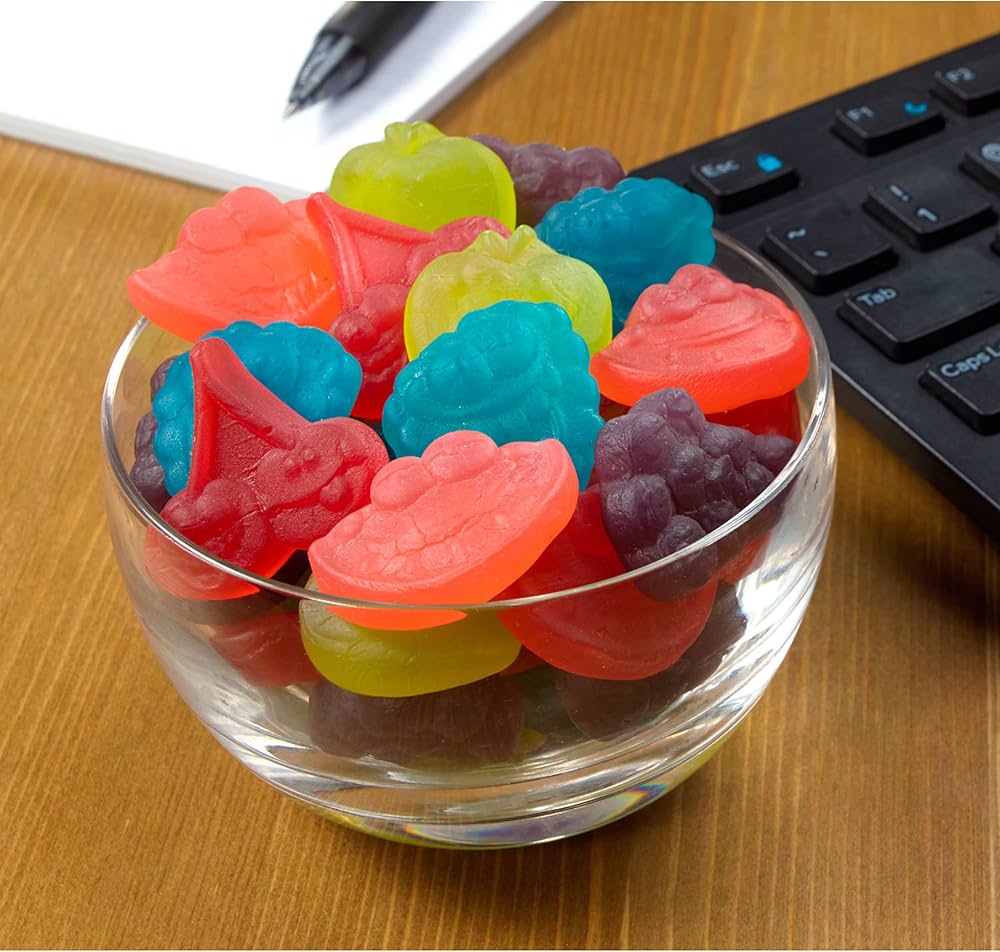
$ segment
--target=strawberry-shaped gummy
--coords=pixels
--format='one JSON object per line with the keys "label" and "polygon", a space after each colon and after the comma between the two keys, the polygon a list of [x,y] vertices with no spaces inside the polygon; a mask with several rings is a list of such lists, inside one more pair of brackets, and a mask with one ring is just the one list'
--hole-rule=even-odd
{"label": "strawberry-shaped gummy", "polygon": [[415,631],[391,631],[368,628],[349,622],[330,612],[320,603],[306,599],[300,603],[301,639],[308,656],[326,679],[354,693],[385,697],[402,697],[439,691],[476,681],[505,669],[516,659],[521,646],[494,614],[482,613],[441,626]]}
{"label": "strawberry-shaped gummy", "polygon": [[[204,336],[225,340],[254,378],[306,419],[312,421],[350,415],[361,386],[362,372],[357,360],[336,340],[319,329],[302,327],[288,322],[278,322],[263,327],[246,321],[240,321]],[[164,470],[166,489],[173,496],[187,484],[194,427],[193,383],[188,352],[174,360],[152,404],[157,423],[154,451]]]}
{"label": "strawberry-shaped gummy", "polygon": [[[168,500],[170,495],[165,485],[165,473],[156,456],[153,445],[157,429],[157,422],[152,410],[138,420],[134,440],[134,462],[130,472],[130,479],[140,493],[156,511],[160,511]],[[172,356],[165,359],[156,369],[150,379],[150,400],[154,400],[165,380],[167,373],[175,358]]]}
{"label": "strawberry-shaped gummy", "polygon": [[513,182],[502,160],[487,147],[469,138],[447,136],[428,122],[396,122],[386,127],[384,141],[361,145],[349,151],[338,163],[331,180],[329,194],[338,203],[386,219],[429,231],[460,218],[479,215],[495,218],[509,228],[514,228],[516,208]]}
{"label": "strawberry-shaped gummy", "polygon": [[641,294],[623,330],[591,363],[603,395],[630,406],[647,394],[670,386],[687,390],[705,413],[716,413],[793,391],[806,377],[810,359],[809,337],[798,315],[772,293],[734,282],[713,268],[691,265],[680,268],[667,285],[653,285]]}
{"label": "strawberry-shaped gummy", "polygon": [[[554,667],[586,677],[613,680],[634,680],[648,677],[672,665],[700,633],[710,613],[716,586],[714,578],[692,593],[673,602],[655,601],[645,596],[632,582],[624,581],[608,587],[505,610],[500,617],[524,646]],[[501,594],[506,599],[558,592],[613,578],[626,571],[602,525],[600,490],[593,485],[579,495],[577,507],[568,525],[529,570]]]}
{"label": "strawberry-shaped gummy", "polygon": [[608,288],[613,307],[615,333],[621,329],[640,294],[650,285],[667,282],[681,266],[692,263],[707,265],[715,256],[715,243],[712,231],[713,211],[706,200],[666,179],[624,178],[611,189],[587,188],[569,200],[553,205],[536,228],[539,238],[560,253],[585,261],[598,272]]}
{"label": "strawberry-shaped gummy", "polygon": [[368,420],[377,420],[381,418],[385,403],[391,393],[398,373],[408,363],[403,334],[403,317],[408,288],[402,285],[383,284],[369,287],[356,306],[344,311],[333,323],[329,333],[361,364],[362,384],[352,413],[356,416]]}
{"label": "strawberry-shaped gummy", "polygon": [[[604,525],[626,569],[636,569],[675,553],[727,522],[767,488],[791,457],[795,444],[782,436],[755,436],[745,429],[708,423],[695,401],[682,389],[665,389],[643,398],[625,415],[607,422],[600,432],[595,453],[595,476],[600,488]],[[741,534],[722,540],[717,548],[707,547],[636,580],[638,585],[650,596],[669,599],[697,588],[712,578],[718,565],[731,559],[748,540]]]}
{"label": "strawberry-shaped gummy", "polygon": [[321,676],[306,654],[299,632],[299,616],[297,611],[277,611],[236,623],[213,626],[209,642],[212,648],[251,683],[263,687],[283,687],[297,683],[310,683],[320,680]]}
{"label": "strawberry-shaped gummy", "polygon": [[593,465],[594,445],[603,421],[597,412],[599,399],[598,387],[589,372],[589,352],[583,339],[574,332],[567,313],[556,304],[504,301],[464,315],[455,331],[438,336],[399,373],[382,418],[383,434],[396,456],[419,455],[433,441],[451,430],[475,430],[490,436],[497,444],[557,438],[566,447],[574,463],[581,488],[586,486]]}
{"label": "strawberry-shaped gummy", "polygon": [[468,765],[500,763],[510,760],[515,754],[525,720],[524,700],[517,687],[507,679],[495,676],[475,683],[414,697],[384,698],[357,694],[323,680],[311,688],[308,721],[310,736],[318,748],[331,753],[353,758],[368,756],[405,765],[426,761]]}
{"label": "strawberry-shaped gummy", "polygon": [[284,204],[261,188],[243,187],[226,194],[216,206],[194,212],[182,226],[175,249],[145,268],[132,272],[126,286],[131,303],[148,319],[180,337],[194,342],[206,332],[224,327],[238,318],[262,324],[285,320],[326,329],[341,308],[333,268],[307,215],[304,199]]}
{"label": "strawberry-shaped gummy", "polygon": [[611,338],[611,303],[606,289],[598,274],[584,262],[557,253],[539,240],[531,228],[521,225],[508,240],[491,231],[482,232],[465,251],[441,255],[430,262],[415,280],[406,304],[404,329],[407,351],[411,360],[440,334],[454,330],[465,314],[504,300],[558,303],[569,315],[574,329],[584,340],[592,354],[606,346]]}
{"label": "strawberry-shaped gummy", "polygon": [[[525,571],[571,518],[577,494],[577,477],[568,453],[559,441],[510,443],[500,448],[488,436],[472,431],[456,431],[436,439],[421,456],[395,459],[380,471],[371,485],[371,503],[340,521],[330,532],[310,546],[309,555],[317,587],[324,593],[344,598],[415,605],[466,604],[490,599]],[[371,628],[404,629],[428,628],[464,618],[463,612],[447,609],[404,609],[337,606],[329,609],[347,620]]]}
{"label": "strawberry-shaped gummy", "polygon": [[757,435],[779,435],[787,437],[797,443],[802,435],[802,425],[798,401],[794,390],[778,396],[750,402],[732,409],[715,413],[706,413],[706,418],[711,422],[741,427]]}
{"label": "strawberry-shaped gummy", "polygon": [[466,217],[446,224],[432,232],[421,230],[342,205],[323,193],[315,193],[306,201],[307,213],[333,266],[342,310],[357,308],[370,287],[386,284],[409,286],[426,263],[438,255],[464,249],[483,231],[493,230],[507,237],[510,231],[500,222],[485,216]]}
{"label": "strawberry-shaped gummy", "polygon": [[[251,375],[226,342],[217,338],[204,338],[190,352],[196,416],[191,471],[187,486],[164,507],[161,516],[190,541],[229,562],[262,576],[270,576],[285,563],[294,549],[306,547],[348,513],[367,503],[372,477],[388,459],[382,440],[366,425],[343,416],[311,423],[290,408]],[[255,586],[202,564],[152,528],[147,536],[146,563],[152,578],[168,591],[182,597],[216,599],[234,597],[256,591]]]}
{"label": "strawberry-shaped gummy", "polygon": [[701,684],[717,669],[725,654],[741,637],[747,625],[732,587],[720,586],[708,620],[700,634],[677,661],[668,668],[650,677],[632,681],[612,681],[581,676],[557,669],[553,673],[554,686],[570,718],[585,737],[607,739],[652,721],[687,691]]}
{"label": "strawberry-shaped gummy", "polygon": [[535,226],[554,204],[571,199],[585,188],[596,187],[611,189],[625,177],[625,172],[616,158],[605,149],[589,146],[565,150],[551,143],[537,142],[517,146],[500,137],[489,135],[476,135],[472,137],[497,153],[507,166],[513,181],[517,202],[517,223]]}

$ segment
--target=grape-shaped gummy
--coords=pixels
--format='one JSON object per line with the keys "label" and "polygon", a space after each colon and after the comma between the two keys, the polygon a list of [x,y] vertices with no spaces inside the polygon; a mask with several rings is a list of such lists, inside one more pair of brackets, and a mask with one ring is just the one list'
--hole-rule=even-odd
{"label": "grape-shaped gummy", "polygon": [[483,231],[464,251],[441,255],[430,262],[414,281],[405,309],[404,332],[408,356],[412,359],[438,335],[455,329],[464,314],[506,300],[549,302],[561,305],[569,315],[574,329],[586,342],[591,354],[601,350],[611,340],[611,302],[606,288],[597,272],[584,262],[557,253],[540,241],[531,227],[521,226],[507,239],[492,231]]}
{"label": "grape-shaped gummy", "polygon": [[517,199],[517,223],[536,226],[551,207],[559,202],[570,200],[583,189],[591,187],[612,188],[625,177],[625,172],[616,158],[603,148],[588,146],[565,150],[551,143],[537,142],[516,146],[498,136],[476,134],[473,138],[490,148],[501,157],[511,174]]}
{"label": "grape-shaped gummy", "polygon": [[472,216],[490,216],[511,229],[515,224],[516,206],[513,182],[503,161],[487,147],[469,138],[447,136],[428,122],[396,122],[386,127],[384,141],[360,145],[346,153],[335,168],[329,188],[329,196],[342,205],[415,228],[432,231],[457,219]]}
{"label": "grape-shaped gummy", "polygon": [[[261,326],[243,321],[205,335],[226,341],[254,377],[307,421],[350,415],[361,385],[361,366],[338,341],[325,332],[284,322]],[[153,400],[153,412],[157,421],[154,451],[165,472],[165,485],[171,495],[178,493],[188,483],[194,425],[192,374],[188,352],[178,356],[168,371],[164,384]]]}
{"label": "grape-shaped gummy", "polygon": [[[170,496],[164,484],[165,474],[153,450],[153,443],[157,429],[157,421],[151,410],[138,420],[134,440],[134,462],[130,472],[130,478],[138,491],[158,513],[166,503]],[[150,400],[154,399],[164,383],[167,373],[175,358],[172,356],[165,359],[156,369],[150,379]]]}
{"label": "grape-shaped gummy", "polygon": [[[756,436],[745,429],[708,423],[694,400],[682,389],[664,389],[641,399],[627,414],[604,424],[595,451],[595,473],[600,486],[603,520],[608,533],[626,569],[639,568],[682,549],[728,521],[764,491],[791,457],[795,443],[782,436]],[[635,581],[650,597],[671,598],[700,587],[714,574],[718,563],[736,554],[745,539],[733,540],[702,550],[671,566]]]}
{"label": "grape-shaped gummy", "polygon": [[583,339],[574,332],[567,313],[558,305],[505,301],[465,315],[454,332],[440,335],[400,372],[383,412],[383,433],[396,456],[419,455],[436,438],[452,430],[474,430],[487,434],[498,444],[556,438],[567,448],[583,489],[593,467],[594,445],[603,421],[598,412],[599,392],[589,369],[589,352]]}
{"label": "grape-shaped gummy", "polygon": [[385,698],[356,694],[323,680],[311,689],[308,718],[309,732],[314,743],[324,751],[349,757],[369,756],[405,765],[422,760],[441,760],[457,764],[485,764],[506,762],[514,755],[524,722],[525,714],[523,697],[510,679],[495,676],[471,684],[413,697]]}
{"label": "grape-shaped gummy", "polygon": [[560,253],[585,261],[599,273],[607,286],[612,299],[615,333],[621,330],[636,300],[649,285],[667,282],[678,268],[689,263],[708,264],[714,259],[715,243],[712,233],[713,211],[706,200],[666,179],[624,178],[611,189],[589,188],[549,209],[537,229],[539,238]]}

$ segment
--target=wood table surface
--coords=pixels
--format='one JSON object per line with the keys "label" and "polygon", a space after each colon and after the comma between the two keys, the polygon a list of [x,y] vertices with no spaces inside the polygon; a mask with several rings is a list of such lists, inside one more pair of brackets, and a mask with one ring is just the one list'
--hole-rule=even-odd
{"label": "wood table surface", "polygon": [[[120,583],[105,526],[99,487],[98,401],[106,366],[134,317],[124,293],[125,276],[169,249],[186,214],[218,197],[207,190],[9,139],[0,140],[0,310],[3,333],[0,435],[0,947],[995,947],[1000,938],[1000,747],[1000,561],[997,544],[842,412],[836,510],[824,568],[798,639],[762,701],[713,760],[682,787],[628,820],[561,843],[504,852],[464,853],[413,848],[370,838],[321,819],[257,780],[223,751],[182,703],[155,662]],[[566,4],[436,117],[446,131],[610,147],[629,168],[1000,30],[998,4]]]}

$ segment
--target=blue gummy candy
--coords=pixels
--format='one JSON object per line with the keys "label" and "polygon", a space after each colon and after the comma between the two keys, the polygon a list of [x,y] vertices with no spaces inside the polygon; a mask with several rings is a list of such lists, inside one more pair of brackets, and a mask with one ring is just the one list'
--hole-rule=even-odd
{"label": "blue gummy candy", "polygon": [[692,263],[709,265],[715,256],[715,242],[712,234],[713,212],[707,201],[666,179],[624,178],[611,190],[595,187],[584,189],[572,199],[552,206],[536,228],[537,237],[558,252],[584,261],[597,271],[608,287],[613,307],[614,333],[621,330],[637,298],[650,285],[667,283],[679,267]]}
{"label": "blue gummy candy", "polygon": [[598,412],[599,394],[596,382],[589,372],[589,353],[586,343],[573,329],[566,311],[556,304],[504,301],[464,315],[455,331],[438,336],[400,372],[384,408],[382,420],[383,435],[397,456],[418,455],[436,438],[453,430],[469,429],[487,434],[499,445],[515,441],[537,441],[555,437],[565,445],[578,474],[581,488],[586,486],[593,466],[595,443],[603,422]]}
{"label": "blue gummy candy", "polygon": [[[224,339],[254,377],[307,420],[313,421],[350,414],[360,389],[362,374],[360,364],[335,338],[321,330],[284,321],[262,326],[241,320],[204,336]],[[163,384],[153,400],[152,409],[157,421],[157,429],[153,444],[154,454],[165,472],[165,488],[172,496],[184,488],[188,480],[193,439],[193,381],[188,351],[174,359]]]}

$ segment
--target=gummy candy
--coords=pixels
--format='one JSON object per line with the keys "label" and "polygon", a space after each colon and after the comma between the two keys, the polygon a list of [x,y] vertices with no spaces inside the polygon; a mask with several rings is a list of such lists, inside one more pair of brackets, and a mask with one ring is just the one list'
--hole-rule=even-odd
{"label": "gummy candy", "polygon": [[[746,430],[707,422],[695,401],[682,389],[665,389],[644,397],[625,415],[606,423],[599,436],[595,453],[595,475],[600,487],[604,525],[625,567],[632,570],[667,556],[696,541],[737,514],[770,484],[792,455],[794,443],[781,436],[755,436]],[[721,541],[718,550],[707,546],[670,566],[637,579],[636,584],[652,597],[672,599],[709,581],[720,562],[726,562],[747,540],[735,537]]]}
{"label": "gummy candy", "polygon": [[508,667],[497,673],[501,676],[508,677],[528,671],[538,667],[544,664],[543,660],[521,644],[518,655]]}
{"label": "gummy candy", "polygon": [[463,250],[483,231],[493,230],[507,238],[509,231],[503,224],[486,216],[468,217],[451,222],[432,232],[416,229],[338,204],[324,193],[314,193],[307,201],[307,213],[334,268],[342,309],[351,310],[359,307],[368,288],[385,284],[410,286],[425,265],[440,254]]}
{"label": "gummy candy", "polygon": [[[164,507],[161,516],[191,541],[226,560],[264,576],[271,576],[297,548],[305,548],[351,510],[367,503],[370,480],[388,459],[383,443],[375,433],[358,421],[341,417],[309,423],[254,378],[224,340],[207,337],[190,351],[197,416],[189,484]],[[233,597],[255,591],[255,586],[201,564],[152,530],[147,536],[146,563],[152,577],[165,589],[183,597],[215,599]]]}
{"label": "gummy candy", "polygon": [[[153,444],[157,429],[157,422],[151,410],[138,420],[134,440],[134,462],[130,472],[130,479],[138,491],[158,513],[163,507],[170,495],[165,486],[165,474],[155,455]],[[150,401],[154,400],[157,394],[162,387],[167,373],[175,358],[171,355],[159,364],[150,379]]]}
{"label": "gummy candy", "polygon": [[[275,395],[308,421],[350,415],[360,388],[362,376],[361,367],[339,342],[319,329],[299,326],[288,322],[277,322],[263,327],[250,322],[239,321],[204,336],[224,339],[251,374]],[[188,353],[183,353],[174,360],[152,404],[158,427],[154,443],[157,459],[164,468],[166,488],[171,495],[178,493],[187,484],[194,427],[193,386]]]}
{"label": "gummy candy", "polygon": [[319,681],[321,677],[304,650],[299,632],[299,616],[297,611],[281,611],[259,616],[250,620],[224,625],[214,625],[209,642],[213,649],[250,682],[263,687],[283,687],[293,684]]}
{"label": "gummy candy", "polygon": [[516,208],[514,186],[507,168],[493,151],[469,138],[446,136],[428,122],[395,122],[386,127],[384,141],[364,144],[349,151],[338,163],[331,180],[329,194],[337,202],[382,218],[430,231],[457,219],[477,215],[491,216],[510,228],[515,226]]}
{"label": "gummy candy", "polygon": [[403,765],[427,760],[469,765],[499,763],[509,760],[515,754],[524,722],[524,701],[516,686],[508,679],[494,676],[474,683],[428,694],[402,698],[381,698],[356,694],[325,681],[320,682],[311,689],[308,718],[310,735],[316,746],[331,753],[354,758],[368,755]]}
{"label": "gummy candy", "polygon": [[402,697],[439,691],[476,681],[505,669],[519,654],[520,645],[494,614],[479,614],[442,626],[415,631],[384,631],[355,625],[331,613],[320,603],[306,599],[300,603],[301,639],[310,658],[326,679],[354,693],[387,697]]}
{"label": "gummy candy", "polygon": [[685,388],[705,413],[715,413],[792,391],[806,378],[810,359],[809,337],[798,315],[771,293],[734,282],[718,271],[696,264],[680,268],[668,284],[648,287],[639,298],[624,329],[604,351],[594,356],[591,369],[606,397],[630,405],[648,393],[668,387]]}
{"label": "gummy candy", "polygon": [[571,720],[585,736],[595,739],[605,739],[653,720],[685,692],[702,683],[718,668],[726,651],[742,637],[747,622],[732,587],[721,587],[704,629],[676,662],[665,670],[648,678],[632,681],[612,681],[589,678],[556,669],[553,674],[554,685]]}
{"label": "gummy candy", "polygon": [[610,152],[598,147],[579,147],[568,151],[549,143],[537,142],[516,146],[500,137],[489,135],[475,135],[471,137],[485,145],[500,156],[511,174],[517,200],[517,223],[536,226],[551,206],[559,202],[568,200],[584,189],[593,186],[610,189],[626,176],[620,164]]}
{"label": "gummy candy", "polygon": [[797,397],[793,390],[779,396],[751,402],[729,410],[716,413],[706,414],[706,419],[710,422],[731,426],[738,426],[757,435],[778,435],[787,437],[797,443],[801,439],[802,428]]}
{"label": "gummy candy", "polygon": [[607,291],[597,273],[583,262],[558,254],[538,240],[532,228],[520,226],[508,240],[493,232],[484,231],[462,252],[441,255],[429,263],[414,281],[406,306],[404,328],[407,351],[411,360],[440,334],[453,330],[465,314],[504,300],[517,300],[560,304],[569,315],[574,329],[584,340],[592,354],[606,346],[611,336],[611,306]]}
{"label": "gummy candy", "polygon": [[[530,651],[557,668],[588,677],[612,680],[643,679],[672,665],[700,633],[710,615],[716,588],[714,578],[697,590],[673,602],[650,600],[630,582],[502,611],[501,620]],[[591,486],[579,496],[577,507],[568,525],[527,572],[501,593],[504,599],[556,592],[612,578],[625,571],[602,525],[600,488]]]}
{"label": "gummy candy", "polygon": [[362,373],[361,387],[354,405],[354,415],[367,420],[381,419],[384,405],[392,391],[398,372],[408,363],[403,336],[403,315],[409,288],[402,285],[383,284],[370,286],[355,307],[344,311],[333,323],[329,333],[343,345],[344,349],[360,362]]}
{"label": "gummy candy", "polygon": [[599,392],[589,370],[590,355],[582,338],[574,332],[567,313],[556,304],[504,301],[464,315],[455,331],[438,336],[400,373],[383,411],[383,434],[396,455],[419,455],[434,439],[452,430],[475,430],[488,435],[498,444],[556,438],[567,448],[576,469],[581,489],[586,486],[593,465],[594,445],[603,421],[597,412]]}
{"label": "gummy candy", "polygon": [[[524,572],[565,525],[574,510],[578,482],[568,453],[558,440],[510,443],[500,448],[488,436],[472,431],[455,431],[434,440],[421,456],[395,459],[378,473],[371,485],[371,504],[346,517],[308,550],[318,589],[334,596],[414,605],[468,603],[489,599]],[[362,626],[386,629],[418,629],[441,625],[465,617],[461,611],[329,607],[339,616]]]}
{"label": "gummy candy", "polygon": [[537,228],[539,238],[560,253],[585,261],[598,272],[608,288],[613,307],[615,333],[620,331],[640,294],[650,285],[668,282],[680,266],[692,263],[707,265],[715,256],[715,242],[712,232],[713,211],[707,200],[665,179],[624,178],[610,190],[589,187],[568,200],[555,205],[547,212]]}
{"label": "gummy candy", "polygon": [[284,204],[261,188],[241,187],[225,195],[214,208],[204,208],[192,214],[182,226],[175,249],[147,267],[131,273],[127,283],[128,296],[136,309],[151,321],[182,338],[194,341],[206,333],[241,318],[261,325],[282,320],[326,329],[341,308],[331,264],[307,215],[304,199]]}

